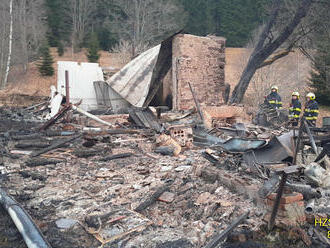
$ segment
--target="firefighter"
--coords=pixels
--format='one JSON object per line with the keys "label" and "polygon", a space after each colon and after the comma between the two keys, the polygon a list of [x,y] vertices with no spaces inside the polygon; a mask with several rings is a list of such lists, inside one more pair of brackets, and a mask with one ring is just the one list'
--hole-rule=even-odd
{"label": "firefighter", "polygon": [[299,118],[299,117],[301,113],[301,103],[299,100],[300,94],[297,92],[293,92],[292,94],[292,98],[289,110],[289,118],[293,127],[298,126]]}
{"label": "firefighter", "polygon": [[306,103],[304,111],[304,116],[310,126],[316,126],[316,121],[318,116],[319,110],[317,102],[315,100],[315,94],[311,92],[306,95]]}
{"label": "firefighter", "polygon": [[274,86],[271,87],[271,92],[265,99],[265,103],[268,104],[271,108],[276,109],[281,109],[282,107],[282,103],[280,95],[278,93],[278,87],[274,85]]}

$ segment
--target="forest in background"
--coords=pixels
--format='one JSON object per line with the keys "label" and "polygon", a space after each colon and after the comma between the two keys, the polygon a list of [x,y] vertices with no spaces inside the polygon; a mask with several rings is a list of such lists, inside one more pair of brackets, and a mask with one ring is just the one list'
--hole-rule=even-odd
{"label": "forest in background", "polygon": [[[0,30],[0,88],[5,87],[10,66],[14,65],[15,69],[19,68],[22,73],[26,72],[28,63],[37,60],[42,56],[44,66],[49,67],[53,61],[47,52],[47,46],[56,47],[59,55],[63,54],[65,48],[70,47],[73,52],[79,52],[83,48],[89,48],[87,56],[91,62],[96,62],[98,58],[97,49],[115,52],[129,52],[131,58],[153,46],[174,33],[180,31],[196,35],[205,35],[210,34],[227,37],[227,46],[242,47],[247,43],[253,31],[262,24],[265,17],[265,7],[270,0],[236,0],[230,1],[222,0],[150,0],[5,0],[0,2],[1,21]],[[53,74],[53,70],[46,68],[41,74],[45,76]]]}
{"label": "forest in background", "polygon": [[[242,74],[242,79],[234,93],[235,97],[230,101],[235,102],[241,102],[247,87],[256,70],[277,60],[296,49],[300,49],[313,63],[316,74],[311,73],[312,83],[316,88],[318,95],[325,99],[330,91],[329,80],[329,14],[327,10],[330,2],[325,0],[173,0],[4,0],[0,2],[0,89],[6,86],[8,73],[12,68],[19,69],[23,73],[27,71],[28,63],[38,60],[42,56],[43,64],[50,70],[44,70],[42,74],[46,76],[54,73],[51,67],[52,59],[48,51],[47,46],[57,47],[58,55],[62,54],[69,46],[74,53],[86,48],[89,61],[94,62],[99,58],[98,49],[113,52],[128,52],[132,58],[176,32],[182,30],[186,33],[203,36],[209,34],[222,36],[227,39],[226,47],[250,47],[254,52],[248,68]],[[310,53],[311,50],[317,50],[317,53]]]}
{"label": "forest in background", "polygon": [[[227,45],[231,47],[243,47],[248,41],[252,32],[257,26],[262,24],[265,4],[270,0],[234,0],[230,1],[224,0],[161,0],[157,1],[151,0],[141,1],[121,0],[87,0],[83,1],[73,0],[68,1],[64,0],[46,0],[46,17],[48,26],[47,37],[51,46],[66,46],[74,44],[77,48],[86,46],[88,38],[93,32],[96,32],[100,43],[100,47],[104,50],[109,50],[121,40],[139,43],[141,39],[145,42],[152,43],[156,43],[172,33],[181,29],[188,33],[199,35],[213,34],[227,38]],[[145,27],[150,25],[154,27]]]}

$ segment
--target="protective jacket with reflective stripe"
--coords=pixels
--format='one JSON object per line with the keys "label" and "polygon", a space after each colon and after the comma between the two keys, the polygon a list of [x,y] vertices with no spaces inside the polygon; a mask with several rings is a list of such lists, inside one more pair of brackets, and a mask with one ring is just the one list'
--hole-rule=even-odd
{"label": "protective jacket with reflective stripe", "polygon": [[294,101],[293,99],[290,105],[289,112],[289,118],[292,119],[299,119],[299,117],[301,113],[301,103],[298,99],[294,99]]}
{"label": "protective jacket with reflective stripe", "polygon": [[266,103],[271,106],[271,107],[275,109],[279,109],[282,108],[282,103],[280,95],[276,92],[272,92],[266,97],[265,102]]}
{"label": "protective jacket with reflective stripe", "polygon": [[312,120],[317,120],[318,115],[319,111],[318,105],[316,101],[315,100],[311,100],[307,102],[306,105],[304,112],[304,116],[306,119],[307,120],[314,121]]}

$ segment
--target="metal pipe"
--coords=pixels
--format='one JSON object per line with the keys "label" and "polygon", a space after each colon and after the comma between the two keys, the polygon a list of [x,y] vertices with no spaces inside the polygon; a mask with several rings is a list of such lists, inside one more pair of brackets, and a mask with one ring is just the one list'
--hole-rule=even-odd
{"label": "metal pipe", "polygon": [[66,105],[69,106],[70,104],[70,92],[69,88],[70,90],[69,83],[69,73],[66,69],[65,74],[65,80],[66,96]]}
{"label": "metal pipe", "polygon": [[46,240],[43,236],[40,230],[37,226],[32,219],[21,206],[2,189],[0,187],[0,203],[4,208],[10,216],[24,240],[28,248],[51,248],[50,244]]}
{"label": "metal pipe", "polygon": [[313,188],[309,185],[303,184],[299,184],[287,183],[286,186],[292,190],[299,193],[303,194],[304,200],[308,200],[316,198],[321,198],[322,196],[321,192]]}
{"label": "metal pipe", "polygon": [[284,171],[282,174],[282,178],[280,182],[278,190],[275,201],[273,209],[271,215],[268,225],[268,229],[270,232],[273,228],[275,224],[275,220],[278,210],[280,204],[280,200],[283,194],[285,183],[286,185],[287,175]]}
{"label": "metal pipe", "polygon": [[301,138],[303,134],[303,127],[304,125],[302,120],[299,128],[298,136],[295,144],[295,146],[293,160],[292,164],[295,165],[296,165],[297,159],[297,157],[301,141]]}
{"label": "metal pipe", "polygon": [[314,212],[315,200],[316,199],[312,199],[308,201],[306,206],[305,208],[305,212],[309,213],[313,213]]}
{"label": "metal pipe", "polygon": [[307,133],[309,137],[312,147],[316,155],[318,155],[319,154],[315,143],[314,137],[313,137],[309,127],[305,119],[304,120],[304,125],[307,131]]}

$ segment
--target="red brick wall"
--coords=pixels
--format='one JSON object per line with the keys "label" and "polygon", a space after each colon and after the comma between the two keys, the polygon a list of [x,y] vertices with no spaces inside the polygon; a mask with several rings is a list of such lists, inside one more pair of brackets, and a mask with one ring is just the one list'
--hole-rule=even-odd
{"label": "red brick wall", "polygon": [[190,82],[196,93],[199,103],[208,106],[219,106],[224,103],[223,96],[222,94],[225,86],[225,39],[221,37],[201,37],[184,34],[178,34],[173,41],[173,61],[172,74],[173,86],[172,90],[173,96],[173,103],[174,109],[180,110],[184,109],[188,109],[194,106],[194,103],[191,92],[189,88],[188,82]]}

